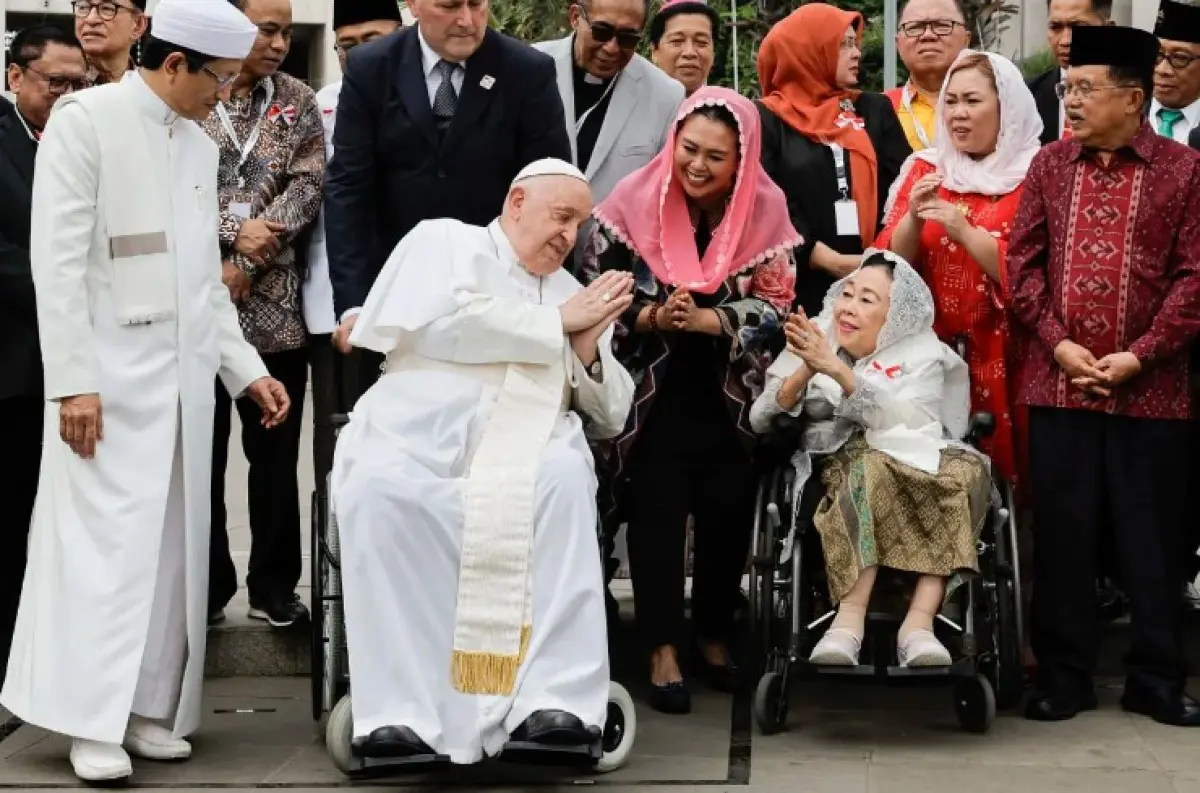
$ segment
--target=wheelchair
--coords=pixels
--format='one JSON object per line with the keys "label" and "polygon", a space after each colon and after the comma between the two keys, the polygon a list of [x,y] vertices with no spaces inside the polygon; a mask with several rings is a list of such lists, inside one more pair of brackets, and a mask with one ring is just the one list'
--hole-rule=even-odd
{"label": "wheelchair", "polygon": [[[426,772],[448,768],[451,764],[448,755],[433,754],[396,758],[370,758],[359,756],[354,749],[348,656],[343,606],[338,523],[329,503],[328,476],[325,493],[315,491],[312,496],[311,583],[312,599],[311,688],[312,717],[318,724],[324,719],[323,734],[326,748],[335,767],[352,779],[388,772]],[[495,759],[504,762],[589,769],[599,773],[611,772],[621,767],[630,755],[636,735],[637,721],[632,697],[621,684],[611,681],[606,719],[601,736],[588,747],[561,747],[510,740]],[[333,422],[335,433],[349,421],[346,415],[337,415]]]}
{"label": "wheelchair", "polygon": [[[919,679],[948,681],[953,686],[955,711],[961,728],[980,735],[990,730],[997,710],[1018,706],[1024,687],[1021,638],[1023,634],[1015,504],[1009,483],[995,482],[999,498],[990,511],[977,545],[980,574],[966,581],[950,598],[961,617],[957,622],[943,610],[935,622],[935,633],[952,655],[950,667],[904,667],[897,665],[895,634],[901,620],[893,614],[869,607],[861,659],[857,666],[812,665],[807,659],[836,612],[824,583],[824,557],[812,517],[824,493],[816,474],[806,485],[797,504],[793,488],[794,472],[789,459],[800,438],[795,434],[790,449],[776,448],[763,465],[767,472],[761,479],[756,499],[750,579],[750,610],[754,645],[763,663],[754,698],[754,717],[763,735],[778,733],[788,724],[789,686],[795,677],[873,678],[887,682]],[[994,417],[984,412],[973,415],[965,441],[974,446],[995,429]]]}

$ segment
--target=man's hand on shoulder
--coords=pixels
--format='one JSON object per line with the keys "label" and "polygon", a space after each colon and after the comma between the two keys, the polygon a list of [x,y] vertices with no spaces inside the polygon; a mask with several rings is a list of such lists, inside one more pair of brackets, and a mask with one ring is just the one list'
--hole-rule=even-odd
{"label": "man's hand on shoulder", "polygon": [[92,459],[95,455],[96,445],[103,437],[103,425],[101,401],[98,393],[92,393],[66,397],[60,400],[60,437],[77,455],[84,459]]}
{"label": "man's hand on shoulder", "polygon": [[287,419],[290,408],[290,399],[284,386],[279,381],[272,377],[263,377],[251,383],[246,392],[246,396],[250,398],[261,408],[263,416],[261,422],[265,428],[270,429],[277,426]]}

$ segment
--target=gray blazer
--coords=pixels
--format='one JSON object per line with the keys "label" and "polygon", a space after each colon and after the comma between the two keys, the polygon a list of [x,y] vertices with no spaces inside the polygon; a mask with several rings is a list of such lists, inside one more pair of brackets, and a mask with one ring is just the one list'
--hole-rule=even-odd
{"label": "gray blazer", "polygon": [[[586,172],[595,203],[602,201],[622,178],[649,163],[665,144],[670,126],[685,95],[683,86],[640,55],[636,55],[619,76]],[[564,107],[573,160],[577,159],[573,85],[573,36],[537,43],[532,46],[554,57],[557,73],[557,85]]]}

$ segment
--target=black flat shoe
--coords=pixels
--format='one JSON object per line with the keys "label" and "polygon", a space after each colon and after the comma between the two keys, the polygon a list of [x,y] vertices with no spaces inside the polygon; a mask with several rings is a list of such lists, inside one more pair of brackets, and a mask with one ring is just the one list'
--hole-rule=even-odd
{"label": "black flat shoe", "polygon": [[690,692],[684,681],[674,681],[663,685],[651,683],[649,699],[649,704],[656,711],[668,714],[681,715],[690,713],[692,708]]}
{"label": "black flat shoe", "polygon": [[1094,693],[1086,694],[1080,697],[1058,694],[1054,694],[1042,691],[1035,691],[1026,703],[1025,716],[1027,720],[1050,722],[1071,720],[1081,712],[1095,710],[1097,706],[1097,701]]}
{"label": "black flat shoe", "polygon": [[357,756],[368,758],[399,758],[434,754],[433,750],[409,728],[405,726],[385,726],[373,730],[368,736],[355,738],[352,744],[352,753]]}
{"label": "black flat shoe", "polygon": [[1147,716],[1160,723],[1170,726],[1192,727],[1200,725],[1200,703],[1185,693],[1165,690],[1155,690],[1142,686],[1132,686],[1127,683],[1120,702],[1122,709],[1129,712]]}
{"label": "black flat shoe", "polygon": [[742,673],[740,667],[729,656],[725,665],[718,665],[710,663],[699,648],[695,648],[693,655],[693,664],[696,676],[702,679],[715,690],[725,693],[734,694],[740,692],[745,684],[745,677]]}
{"label": "black flat shoe", "polygon": [[600,738],[599,728],[588,728],[577,716],[560,710],[539,710],[530,715],[510,736],[512,741],[537,743],[554,746],[585,746]]}

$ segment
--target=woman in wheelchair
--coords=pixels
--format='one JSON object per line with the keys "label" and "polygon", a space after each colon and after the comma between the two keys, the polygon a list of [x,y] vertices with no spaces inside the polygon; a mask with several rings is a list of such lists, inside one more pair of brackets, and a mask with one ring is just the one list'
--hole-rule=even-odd
{"label": "woman in wheelchair", "polygon": [[752,407],[751,424],[761,434],[791,417],[803,419],[800,451],[794,456],[796,506],[808,478],[816,476],[825,490],[812,521],[822,541],[830,599],[839,605],[834,620],[811,654],[810,663],[856,666],[864,634],[867,609],[880,567],[916,575],[915,589],[897,637],[898,664],[909,667],[950,665],[952,656],[934,635],[933,622],[945,599],[966,576],[978,572],[977,543],[989,511],[992,486],[988,460],[959,440],[968,432],[969,380],[966,364],[933,334],[934,304],[929,289],[908,262],[892,253],[868,249],[859,268],[830,289],[818,321],[792,314],[785,327],[787,349],[768,370],[764,391]]}

